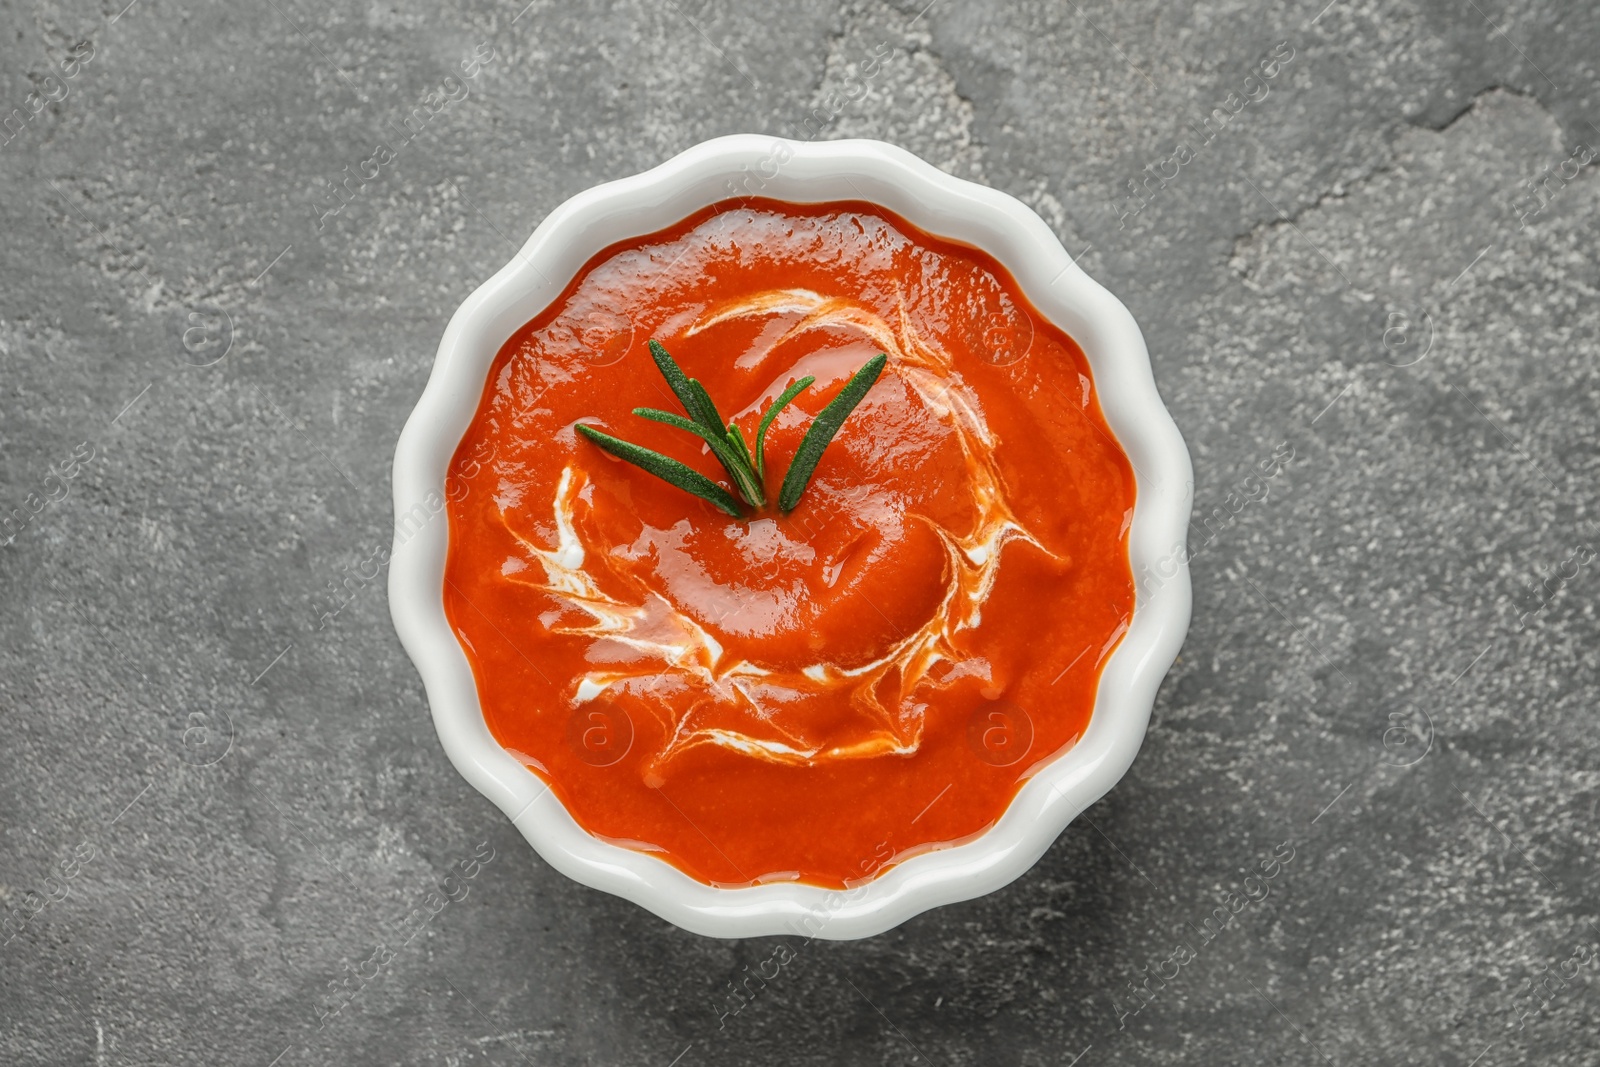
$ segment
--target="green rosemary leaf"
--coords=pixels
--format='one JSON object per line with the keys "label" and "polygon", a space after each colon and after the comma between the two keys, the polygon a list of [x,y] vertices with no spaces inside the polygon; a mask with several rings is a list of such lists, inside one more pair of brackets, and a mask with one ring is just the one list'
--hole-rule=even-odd
{"label": "green rosemary leaf", "polygon": [[734,449],[725,436],[716,434],[700,424],[675,414],[657,409],[640,407],[633,410],[635,415],[676,427],[694,434],[704,440],[724,467],[746,501],[754,507],[765,507],[766,501],[761,484],[754,471]]}
{"label": "green rosemary leaf", "polygon": [[855,373],[843,389],[816,417],[807,431],[783,481],[779,497],[779,508],[785,515],[796,507],[812,476],[824,450],[835,436],[845,419],[855,408],[877,380],[887,362],[887,355],[881,352]]}
{"label": "green rosemary leaf", "polygon": [[728,426],[728,439],[744,461],[746,465],[754,469],[754,462],[749,448],[746,444],[739,427],[731,422]]}
{"label": "green rosemary leaf", "polygon": [[720,434],[726,434],[728,428],[710,395],[699,380],[691,378],[688,382],[689,387],[696,397],[701,415],[701,421],[709,428]]}
{"label": "green rosemary leaf", "polygon": [[755,469],[759,477],[764,478],[764,440],[769,426],[781,411],[785,407],[797,396],[814,382],[814,377],[808,375],[795,382],[785,389],[761,418],[757,432],[754,452],[755,456]]}
{"label": "green rosemary leaf", "polygon": [[622,440],[583,424],[577,424],[575,429],[602,449],[696,496],[706,500],[734,518],[742,517],[738,501],[721,486],[681,462],[644,447]]}
{"label": "green rosemary leaf", "polygon": [[647,407],[638,407],[633,409],[633,414],[654,421],[684,429],[703,438],[710,436],[710,432],[697,421],[685,418],[675,413]]}
{"label": "green rosemary leaf", "polygon": [[725,433],[725,426],[720,423],[718,414],[707,396],[705,406],[701,406],[701,397],[705,396],[705,390],[695,382],[691,382],[663,346],[653,339],[647,342],[654,362],[689,416],[707,428],[719,434]]}

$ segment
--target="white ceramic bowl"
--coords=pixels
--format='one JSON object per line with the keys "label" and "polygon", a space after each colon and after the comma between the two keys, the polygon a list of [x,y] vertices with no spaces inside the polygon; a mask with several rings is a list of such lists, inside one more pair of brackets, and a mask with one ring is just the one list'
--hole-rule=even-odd
{"label": "white ceramic bowl", "polygon": [[[505,812],[547,863],[581,883],[627,898],[680,927],[710,936],[743,937],[791,932],[839,940],[882,932],[931,907],[985,894],[1024,874],[1073,818],[1109,790],[1128,769],[1143,738],[1158,685],[1177,654],[1189,622],[1191,598],[1184,543],[1191,504],[1190,462],[1184,442],[1157,394],[1143,337],[1126,307],[1076,265],[1041,218],[1010,195],[949,176],[899,148],[867,139],[807,143],[741,134],[705,142],[645,173],[589,189],[559,206],[539,226],[517,256],[464,302],[445,330],[430,379],[397,444],[393,476],[397,524],[389,578],[390,609],[400,638],[422,676],[441,743],[459,772]],[[506,339],[553,301],[592,255],[615,242],[663,229],[705,206],[737,195],[757,195],[793,202],[867,199],[901,216],[927,232],[981,248],[1007,267],[1035,308],[1077,340],[1092,367],[1104,416],[1133,465],[1138,489],[1128,548],[1137,589],[1129,630],[1102,670],[1093,716],[1080,742],[1027,781],[997,824],[971,842],[914,857],[847,891],[783,882],[729,890],[702,884],[653,855],[612,845],[584,832],[541,779],[498,745],[483,720],[469,663],[445,619],[442,591],[448,531],[443,512],[448,464],[479,403],[490,364]]]}

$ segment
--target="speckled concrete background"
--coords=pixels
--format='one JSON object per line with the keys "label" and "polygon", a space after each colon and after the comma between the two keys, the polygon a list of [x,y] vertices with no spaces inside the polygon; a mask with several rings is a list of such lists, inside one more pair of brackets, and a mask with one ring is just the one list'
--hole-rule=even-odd
{"label": "speckled concrete background", "polygon": [[[1221,1064],[1600,1064],[1600,744],[1596,743],[1600,466],[1597,100],[1600,8],[1570,0],[1310,0],[1169,5],[1154,2],[578,3],[175,4],[168,0],[47,0],[3,7],[0,156],[0,590],[0,1060],[8,1064]],[[755,1000],[725,1018],[729,985],[781,943],[704,941],[553,873],[444,760],[376,579],[321,630],[327,590],[388,543],[391,450],[452,309],[566,196],[724,132],[804,133],[808,119],[825,136],[878,136],[1028,201],[1144,325],[1161,387],[1196,460],[1195,622],[1134,770],[1022,879],[988,898],[939,910],[865,943],[806,945]],[[359,169],[421,105],[424,127],[341,208],[329,183]],[[469,894],[433,915],[429,893],[465,861]],[[1228,926],[1189,958],[1176,948],[1232,899]],[[1257,465],[1285,447],[1294,459],[1262,488]],[[1274,876],[1246,898],[1246,874],[1278,855]],[[860,62],[891,54],[861,91]]]}

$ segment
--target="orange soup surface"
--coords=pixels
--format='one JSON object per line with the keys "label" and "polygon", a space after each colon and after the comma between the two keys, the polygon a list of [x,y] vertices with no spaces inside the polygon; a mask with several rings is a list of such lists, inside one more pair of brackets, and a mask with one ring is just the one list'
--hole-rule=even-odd
{"label": "orange soup surface", "polygon": [[[472,666],[486,723],[501,745],[545,781],[586,831],[625,847],[653,852],[703,882],[731,886],[790,879],[833,888],[853,885],[916,853],[970,839],[995,823],[1030,773],[1077,742],[1089,722],[1101,668],[1126,629],[1134,597],[1126,544],[1136,489],[1128,461],[1103,420],[1088,363],[1078,345],[1034,311],[1009,275],[987,254],[928,235],[877,206],[849,201],[806,206],[750,199],[715,205],[663,231],[612,246],[590,260],[557,300],[503,345],[450,469],[445,611]],[[875,354],[887,353],[887,367],[826,449],[798,506],[785,516],[774,506],[738,518],[607,453],[573,430],[579,422],[673,457],[731,489],[724,471],[698,438],[630,413],[639,406],[682,411],[646,347],[657,339],[750,442],[775,397],[805,374],[817,380],[775,420],[767,436],[765,486],[771,501],[811,420]]]}

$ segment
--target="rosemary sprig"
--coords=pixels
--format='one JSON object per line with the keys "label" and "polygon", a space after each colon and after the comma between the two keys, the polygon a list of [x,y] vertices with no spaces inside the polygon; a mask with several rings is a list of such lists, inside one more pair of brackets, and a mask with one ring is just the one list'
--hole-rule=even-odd
{"label": "rosemary sprig", "polygon": [[[752,450],[737,425],[725,422],[701,382],[687,377],[661,344],[652,339],[648,344],[655,363],[689,417],[648,407],[633,408],[633,414],[690,432],[701,438],[720,462],[745,503],[758,510],[766,507],[764,446],[768,429],[781,410],[816,380],[809,375],[789,385],[761,417]],[[779,499],[779,508],[785,515],[796,507],[824,452],[846,418],[880,376],[888,357],[881,353],[864,365],[811,423],[783,481]],[[712,504],[733,517],[744,517],[737,498],[724,487],[677,460],[580,423],[574,428],[602,449]]]}

